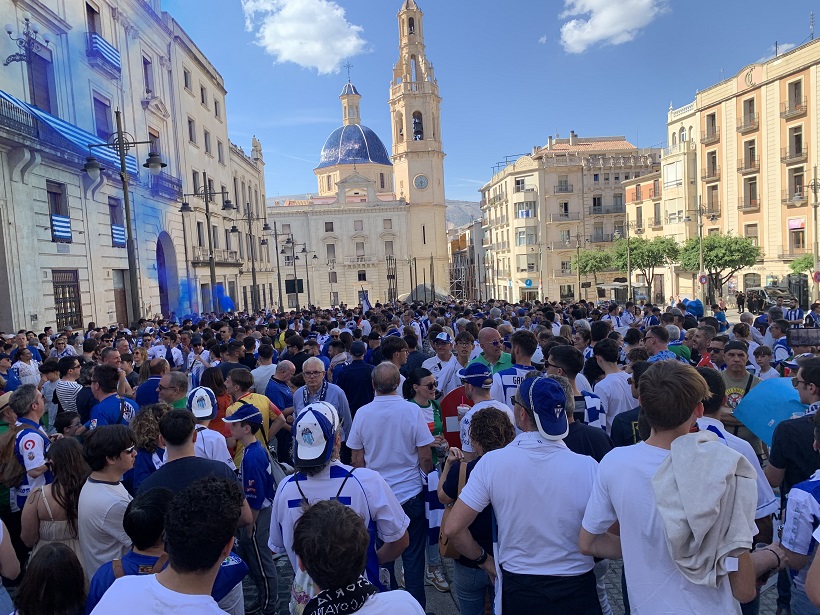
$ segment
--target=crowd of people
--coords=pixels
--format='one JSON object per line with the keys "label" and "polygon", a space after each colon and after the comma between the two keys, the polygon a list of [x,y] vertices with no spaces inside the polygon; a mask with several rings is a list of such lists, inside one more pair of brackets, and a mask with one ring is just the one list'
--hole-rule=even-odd
{"label": "crowd of people", "polygon": [[[276,613],[281,586],[276,559],[286,558],[293,570],[288,609],[294,614],[357,613],[425,614],[425,586],[455,595],[461,613],[608,614],[613,612],[605,581],[612,560],[623,560],[623,601],[629,613],[759,613],[760,589],[771,575],[777,575],[778,615],[820,614],[820,564],[812,561],[820,533],[820,359],[814,347],[790,347],[790,332],[816,322],[794,305],[776,305],[760,316],[744,311],[733,325],[718,303],[707,316],[698,300],[666,306],[583,302],[438,302],[211,315],[190,319],[143,319],[133,325],[3,333],[0,362],[0,615],[135,613]],[[734,412],[752,388],[791,384],[804,408],[763,439]],[[250,599],[242,581],[256,587]]]}

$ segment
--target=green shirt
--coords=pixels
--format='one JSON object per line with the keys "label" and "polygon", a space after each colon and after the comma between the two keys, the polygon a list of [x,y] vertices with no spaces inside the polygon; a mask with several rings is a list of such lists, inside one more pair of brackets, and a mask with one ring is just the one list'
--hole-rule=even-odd
{"label": "green shirt", "polygon": [[[439,403],[433,399],[427,406],[422,406],[414,399],[409,400],[414,403],[424,410],[429,409],[432,405],[433,415],[433,419],[434,426],[432,432],[432,436],[440,436],[443,432],[443,423],[441,415],[441,409]],[[431,446],[432,452],[432,458],[434,466],[437,464],[438,460],[437,449],[433,446]]]}
{"label": "green shirt", "polygon": [[689,361],[691,360],[691,351],[686,345],[682,344],[676,344],[674,345],[669,345],[668,348],[669,351]]}
{"label": "green shirt", "polygon": [[174,409],[187,409],[187,396],[186,396],[172,403],[171,406]]}
{"label": "green shirt", "polygon": [[471,363],[480,363],[491,368],[493,374],[505,369],[510,368],[513,366],[511,354],[506,352],[502,352],[501,357],[492,367],[485,357],[483,350],[480,355],[474,359]]}

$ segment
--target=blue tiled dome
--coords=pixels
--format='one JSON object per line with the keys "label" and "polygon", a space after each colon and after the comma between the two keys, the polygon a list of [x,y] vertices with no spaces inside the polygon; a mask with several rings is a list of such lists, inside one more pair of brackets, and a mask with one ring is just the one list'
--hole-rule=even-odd
{"label": "blue tiled dome", "polygon": [[336,129],[328,138],[322,149],[320,161],[318,168],[322,168],[339,164],[365,164],[372,163],[392,166],[392,162],[384,145],[377,135],[370,129],[362,125],[347,125]]}
{"label": "blue tiled dome", "polygon": [[352,83],[348,82],[344,87],[342,92],[340,96],[351,95],[360,95],[356,87]]}

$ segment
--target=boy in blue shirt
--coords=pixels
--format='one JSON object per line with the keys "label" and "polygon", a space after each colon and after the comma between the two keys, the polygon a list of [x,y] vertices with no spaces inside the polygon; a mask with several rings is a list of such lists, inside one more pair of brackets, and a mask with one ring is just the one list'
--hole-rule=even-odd
{"label": "boy in blue shirt", "polygon": [[252,404],[244,404],[223,421],[229,425],[232,437],[243,444],[244,448],[240,469],[241,484],[252,513],[254,522],[252,526],[241,529],[238,548],[241,556],[248,564],[250,575],[257,587],[262,614],[276,614],[277,598],[277,574],[271,551],[268,546],[272,506],[275,493],[272,462],[268,452],[256,437],[256,432],[262,428],[262,413]]}

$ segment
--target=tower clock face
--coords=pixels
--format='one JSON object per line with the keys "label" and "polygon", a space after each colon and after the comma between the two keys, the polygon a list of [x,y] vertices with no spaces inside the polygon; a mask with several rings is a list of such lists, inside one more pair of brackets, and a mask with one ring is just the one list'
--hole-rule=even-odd
{"label": "tower clock face", "polygon": [[421,174],[414,177],[414,184],[416,188],[420,190],[424,190],[428,186],[429,182],[428,178],[425,175]]}

